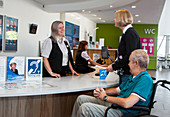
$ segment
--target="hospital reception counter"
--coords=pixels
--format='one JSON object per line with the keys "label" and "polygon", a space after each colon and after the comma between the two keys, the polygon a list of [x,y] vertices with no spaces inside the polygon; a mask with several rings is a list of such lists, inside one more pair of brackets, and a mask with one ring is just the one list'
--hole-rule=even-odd
{"label": "hospital reception counter", "polygon": [[[84,94],[91,95],[92,95],[94,89],[98,87],[108,88],[109,87],[115,86],[119,83],[115,81],[111,81],[101,80],[98,78],[94,78],[94,74],[95,72],[91,73],[85,74],[78,76],[70,76],[59,78],[43,78],[43,81],[20,81],[4,82],[0,82],[0,117],[70,117],[74,103],[78,95]],[[114,77],[117,77],[116,73]]]}

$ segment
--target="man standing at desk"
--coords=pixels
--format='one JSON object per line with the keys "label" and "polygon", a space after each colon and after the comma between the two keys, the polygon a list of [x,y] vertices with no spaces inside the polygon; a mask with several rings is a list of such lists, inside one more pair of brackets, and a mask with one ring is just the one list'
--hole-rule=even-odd
{"label": "man standing at desk", "polygon": [[[141,111],[133,110],[118,109],[119,107],[120,106],[124,108],[129,108],[135,105],[139,105],[148,106],[151,97],[153,84],[152,78],[147,73],[146,69],[149,62],[149,58],[147,54],[144,50],[139,49],[134,51],[133,51],[131,55],[130,54],[129,63],[130,71],[132,75],[128,78],[126,82],[123,82],[120,86],[116,88],[112,88],[105,90],[102,88],[97,88],[94,92],[94,97],[90,96],[82,95],[78,97],[74,105],[73,111],[72,113],[72,117],[103,117],[106,109],[113,104],[116,104],[118,108],[116,109],[111,109],[109,110],[107,115],[110,117],[110,116],[115,117],[120,117],[124,114],[131,113],[137,113]],[[108,95],[119,95],[115,97]]]}

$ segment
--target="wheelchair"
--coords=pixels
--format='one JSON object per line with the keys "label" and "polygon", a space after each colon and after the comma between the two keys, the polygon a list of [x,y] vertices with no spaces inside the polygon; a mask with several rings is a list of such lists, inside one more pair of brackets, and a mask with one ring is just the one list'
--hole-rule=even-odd
{"label": "wheelchair", "polygon": [[[150,102],[148,106],[140,106],[136,105],[130,108],[127,108],[119,107],[119,109],[123,109],[134,110],[140,110],[140,113],[135,114],[133,113],[124,114],[123,117],[156,117],[158,116],[150,115],[152,107],[153,109],[154,107],[154,105],[156,102],[154,99],[156,92],[158,84],[159,85],[163,87],[164,88],[168,89],[170,92],[170,88],[169,88],[165,85],[169,84],[170,86],[170,82],[166,80],[158,80],[157,82],[153,83],[153,90]],[[106,109],[104,117],[107,117],[107,114],[108,110],[112,108],[113,109],[117,109],[117,108],[116,106],[112,104],[111,106]],[[156,78],[152,77],[153,80],[156,80]]]}

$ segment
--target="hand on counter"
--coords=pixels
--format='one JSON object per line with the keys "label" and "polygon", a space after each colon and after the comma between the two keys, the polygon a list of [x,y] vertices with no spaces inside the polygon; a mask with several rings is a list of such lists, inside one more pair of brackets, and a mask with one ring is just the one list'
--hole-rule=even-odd
{"label": "hand on counter", "polygon": [[50,75],[56,78],[61,78],[60,74],[54,73],[53,73]]}
{"label": "hand on counter", "polygon": [[81,76],[74,70],[72,70],[72,76],[76,75],[79,76]]}
{"label": "hand on counter", "polygon": [[108,65],[107,64],[103,64],[103,65],[100,66],[102,67],[108,67]]}

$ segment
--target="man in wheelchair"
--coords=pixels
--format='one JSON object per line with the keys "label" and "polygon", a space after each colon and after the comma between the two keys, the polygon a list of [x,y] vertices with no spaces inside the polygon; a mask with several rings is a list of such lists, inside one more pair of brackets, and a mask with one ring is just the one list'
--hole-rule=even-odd
{"label": "man in wheelchair", "polygon": [[[144,50],[139,49],[132,52],[129,58],[129,63],[130,71],[132,75],[123,83],[118,87],[116,88],[112,88],[104,90],[103,88],[96,88],[93,93],[94,97],[90,96],[82,95],[79,96],[76,101],[72,112],[72,117],[103,117],[107,108],[114,104],[117,107],[114,109],[112,108],[108,110],[107,116],[110,117],[120,117],[126,114],[131,113],[138,113],[141,111],[139,110],[130,110],[126,109],[129,108],[135,105],[148,106],[150,101],[151,95],[152,95],[153,81],[150,75],[146,73],[148,72],[146,70],[149,62],[149,58],[147,54]],[[110,95],[117,95],[116,97]]]}

